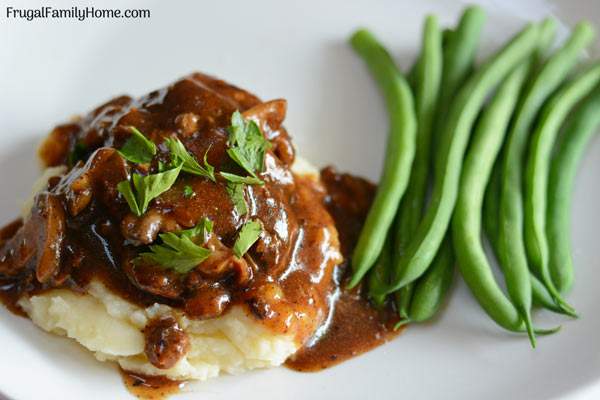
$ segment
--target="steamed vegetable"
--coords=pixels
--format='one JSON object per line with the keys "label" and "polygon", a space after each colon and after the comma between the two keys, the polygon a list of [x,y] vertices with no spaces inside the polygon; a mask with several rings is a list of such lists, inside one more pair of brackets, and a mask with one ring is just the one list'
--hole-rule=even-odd
{"label": "steamed vegetable", "polygon": [[[426,17],[421,54],[408,75],[414,93],[415,111],[412,104],[412,93],[385,50],[366,30],[357,31],[352,38],[353,47],[365,59],[386,99],[391,126],[382,179],[352,259],[353,272],[349,286],[355,287],[370,269],[368,295],[379,308],[384,306],[388,295],[393,295],[400,318],[398,325],[430,319],[438,311],[452,279],[455,252],[461,275],[484,310],[499,325],[513,332],[527,332],[534,348],[537,334],[553,333],[559,329],[543,330],[534,328],[531,311],[533,304],[574,317],[576,313],[560,294],[571,287],[573,278],[569,230],[570,195],[579,160],[600,122],[600,62],[564,83],[585,47],[593,40],[594,32],[587,22],[579,23],[562,46],[550,56],[556,23],[552,19],[530,24],[480,66],[474,66],[477,45],[485,17],[480,7],[468,7],[455,29],[440,29],[434,16]],[[504,276],[508,297],[496,281],[482,241],[482,227],[493,248]],[[569,114],[568,123],[557,145],[555,139]],[[428,178],[433,177],[431,196],[427,199]]]}
{"label": "steamed vegetable", "polygon": [[590,141],[598,131],[600,124],[600,86],[597,86],[593,93],[588,96],[570,118],[562,136],[556,146],[556,152],[551,163],[548,187],[548,204],[546,217],[547,223],[546,233],[550,252],[549,259],[549,268],[554,283],[557,289],[562,292],[568,291],[573,283],[573,267],[570,228],[570,218],[571,198],[577,169]]}
{"label": "steamed vegetable", "polygon": [[430,206],[427,211],[424,218],[406,251],[394,266],[392,281],[387,291],[392,292],[413,281],[423,274],[431,264],[447,231],[458,194],[458,188],[463,159],[473,125],[478,113],[490,91],[499,82],[517,65],[534,51],[539,32],[539,26],[531,24],[513,38],[506,46],[479,69],[460,90],[451,106],[439,148],[439,155],[441,161],[434,166],[435,179]]}
{"label": "steamed vegetable", "polygon": [[390,122],[390,131],[386,147],[386,153],[382,176],[372,205],[352,257],[353,275],[348,285],[350,287],[356,286],[362,278],[374,264],[383,247],[386,235],[392,223],[400,202],[408,184],[410,173],[415,151],[416,121],[413,96],[408,84],[396,67],[388,53],[368,30],[359,30],[351,37],[351,43],[356,52],[363,58],[384,96],[387,105]]}

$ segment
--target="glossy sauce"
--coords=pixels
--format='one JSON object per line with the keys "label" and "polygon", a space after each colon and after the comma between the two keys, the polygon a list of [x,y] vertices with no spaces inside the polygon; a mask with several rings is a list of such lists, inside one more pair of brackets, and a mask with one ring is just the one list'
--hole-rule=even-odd
{"label": "glossy sauce", "polygon": [[[0,298],[14,313],[24,314],[16,303],[21,296],[38,294],[54,288],[66,288],[83,293],[91,280],[98,280],[124,299],[145,308],[157,302],[181,309],[191,318],[216,318],[234,305],[245,306],[247,313],[276,333],[292,335],[303,348],[286,365],[301,371],[318,371],[371,349],[395,336],[393,310],[374,311],[359,289],[348,293],[343,288],[349,273],[350,258],[376,189],[368,181],[327,168],[321,172],[320,180],[291,173],[295,153],[283,124],[286,102],[279,100],[263,103],[250,93],[202,74],[195,74],[136,100],[124,95],[112,100],[77,121],[54,129],[39,151],[47,166],[70,164],[66,175],[50,179],[46,188],[36,198],[30,219],[15,221],[0,231]],[[250,213],[241,216],[230,201],[225,181],[212,182],[203,177],[182,173],[172,188],[154,200],[143,217],[134,217],[115,186],[132,174],[157,173],[157,160],[169,162],[168,150],[162,143],[166,137],[178,137],[199,161],[206,155],[216,170],[243,174],[226,154],[230,114],[237,109],[248,119],[255,120],[273,147],[266,153],[264,173],[259,174],[266,184],[247,186],[244,192]],[[162,233],[194,227],[205,216],[214,222],[214,231],[204,246],[210,246],[215,259],[208,259],[185,276],[154,265],[131,261]],[[146,332],[146,355],[156,368],[168,368],[187,350],[186,337],[172,321],[156,321]],[[135,126],[158,145],[158,154],[152,165],[130,165],[116,152],[129,136],[128,126]],[[125,373],[123,378],[132,392],[140,398],[159,398],[178,389],[180,382]],[[251,218],[259,218],[264,228],[259,240],[242,259],[233,258],[231,248],[241,226]],[[192,186],[195,196],[183,197],[183,187]]]}
{"label": "glossy sauce", "polygon": [[370,350],[396,337],[401,331],[392,329],[398,320],[396,314],[390,305],[382,310],[377,310],[372,307],[359,287],[353,290],[345,290],[345,280],[349,278],[351,255],[374,195],[375,186],[363,179],[346,174],[339,174],[329,166],[321,172],[321,178],[326,186],[327,194],[325,203],[335,222],[339,235],[344,261],[338,268],[341,283],[336,293],[328,323],[324,328],[320,336],[310,341],[286,362],[286,366],[297,371],[314,372],[333,366],[341,362]]}
{"label": "glossy sauce", "polygon": [[178,393],[184,388],[185,382],[171,380],[165,377],[149,376],[120,370],[123,381],[129,392],[141,400],[161,400]]}
{"label": "glossy sauce", "polygon": [[[41,147],[40,155],[47,166],[72,164],[66,175],[50,180],[47,188],[37,195],[32,212],[35,224],[27,222],[0,249],[0,276],[6,280],[6,298],[14,309],[16,300],[23,294],[33,295],[52,288],[63,287],[84,292],[91,280],[98,280],[125,299],[142,307],[160,303],[184,310],[192,319],[216,318],[235,304],[245,307],[248,313],[275,333],[290,334],[301,345],[327,317],[329,310],[329,294],[334,290],[333,269],[341,260],[338,237],[333,220],[322,203],[326,192],[318,181],[293,175],[291,168],[295,153],[283,124],[287,104],[282,100],[263,102],[248,92],[202,74],[193,74],[169,86],[137,99],[121,95],[74,122],[56,127]],[[176,136],[198,161],[206,157],[216,170],[243,175],[247,174],[227,155],[230,119],[236,109],[247,119],[255,121],[272,146],[265,154],[264,171],[259,174],[265,185],[245,185],[244,195],[249,211],[243,216],[235,209],[228,192],[227,182],[218,175],[216,184],[205,177],[182,173],[170,189],[152,201],[142,217],[134,216],[116,186],[134,173],[144,175],[158,172],[158,160],[168,165],[171,155],[163,141]],[[205,245],[212,249],[212,256],[185,276],[153,264],[133,262],[156,239],[159,233],[190,229],[204,218],[213,221],[213,233]],[[130,136],[130,126],[135,127],[156,143],[158,152],[152,163],[147,165],[128,163],[117,151]],[[241,260],[231,250],[241,227],[251,219],[261,220],[262,235]],[[191,197],[183,196],[185,186],[190,186],[196,194]]]}
{"label": "glossy sauce", "polygon": [[402,329],[394,331],[393,327],[396,321],[396,317],[390,310],[378,311],[371,307],[363,297],[358,294],[342,292],[336,302],[332,320],[327,330],[318,340],[304,347],[286,361],[286,366],[292,369],[303,372],[316,372],[333,366],[350,358],[357,356],[391,340],[401,333]]}

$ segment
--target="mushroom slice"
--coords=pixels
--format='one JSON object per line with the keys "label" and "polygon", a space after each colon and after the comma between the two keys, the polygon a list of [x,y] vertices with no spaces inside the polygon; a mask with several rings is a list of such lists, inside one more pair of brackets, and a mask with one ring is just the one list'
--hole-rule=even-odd
{"label": "mushroom slice", "polygon": [[37,235],[37,255],[36,276],[39,282],[46,282],[58,273],[63,249],[63,245],[65,234],[65,212],[61,201],[54,195],[47,193],[43,193],[38,196],[37,203],[32,213],[31,219],[27,222]]}
{"label": "mushroom slice", "polygon": [[143,261],[139,262],[128,256],[123,265],[123,270],[133,284],[144,291],[155,295],[170,299],[177,299],[182,295],[184,288],[182,284],[180,274]]}
{"label": "mushroom slice", "polygon": [[[258,124],[262,131],[266,133],[270,130],[275,131],[281,126],[285,118],[287,109],[287,101],[283,99],[277,99],[265,102],[264,102],[248,109],[242,113],[244,118],[253,120]],[[266,129],[265,123],[270,129]],[[267,136],[268,140],[272,138]]]}
{"label": "mushroom slice", "polygon": [[18,275],[25,270],[30,261],[35,260],[35,269],[37,281],[44,283],[48,281],[59,272],[65,232],[65,212],[61,201],[55,195],[45,192],[37,195],[30,217],[11,239],[5,242],[0,251],[0,274],[10,276]]}

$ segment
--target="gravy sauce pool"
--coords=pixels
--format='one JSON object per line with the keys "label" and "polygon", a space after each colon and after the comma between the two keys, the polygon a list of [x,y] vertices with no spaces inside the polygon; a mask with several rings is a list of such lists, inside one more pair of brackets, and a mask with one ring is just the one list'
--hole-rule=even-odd
{"label": "gravy sauce pool", "polygon": [[331,322],[324,334],[313,344],[304,347],[286,361],[286,366],[294,370],[304,372],[316,372],[333,366],[348,359],[366,352],[396,337],[402,330],[394,331],[394,316],[388,311],[379,312],[370,306],[363,297],[355,293],[342,292],[336,303]]}
{"label": "gravy sauce pool", "polygon": [[120,370],[121,375],[124,383],[129,392],[140,400],[161,400],[178,393],[184,388],[186,382],[171,380],[165,377],[149,376],[126,371]]}
{"label": "gravy sauce pool", "polygon": [[335,365],[343,361],[368,351],[396,337],[402,330],[395,331],[393,327],[398,320],[397,315],[391,307],[378,311],[372,307],[359,288],[349,291],[345,290],[345,279],[350,277],[350,258],[374,195],[375,186],[366,180],[347,174],[339,174],[331,166],[321,171],[321,177],[326,187],[325,205],[334,219],[339,236],[344,261],[338,268],[338,272],[340,283],[334,297],[329,319],[319,336],[310,341],[286,362],[286,367],[303,372],[315,372]]}

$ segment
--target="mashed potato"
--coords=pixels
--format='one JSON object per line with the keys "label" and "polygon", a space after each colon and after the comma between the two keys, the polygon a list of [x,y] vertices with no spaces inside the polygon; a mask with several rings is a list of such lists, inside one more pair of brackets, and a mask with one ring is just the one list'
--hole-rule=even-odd
{"label": "mashed potato", "polygon": [[[275,334],[247,313],[243,306],[234,306],[221,317],[207,320],[190,320],[181,311],[162,304],[155,304],[150,307],[142,308],[127,301],[112,293],[100,281],[92,281],[84,295],[65,289],[54,289],[39,295],[21,298],[18,304],[23,308],[35,324],[48,332],[69,337],[91,351],[99,361],[116,361],[124,370],[150,375],[161,375],[180,380],[194,379],[203,380],[217,376],[221,373],[237,374],[253,369],[279,366],[300,347],[292,335]],[[170,369],[158,369],[149,362],[144,352],[144,328],[152,319],[171,315],[190,338],[189,352]],[[305,160],[298,159],[293,168],[295,173],[318,180],[318,170]],[[48,178],[64,171],[51,169],[42,175],[42,185],[36,183],[36,190],[40,189]]]}
{"label": "mashed potato", "polygon": [[[235,306],[221,317],[209,320],[190,320],[181,312],[165,305],[156,304],[144,309],[130,303],[111,293],[100,282],[92,282],[88,288],[88,293],[83,295],[64,289],[52,290],[40,295],[20,299],[19,304],[27,313],[35,324],[47,331],[72,338],[94,353],[99,361],[116,361],[125,370],[151,375],[164,375],[172,379],[193,379],[204,380],[217,376],[222,372],[237,374],[248,370],[281,365],[287,358],[297,350],[297,345],[291,336],[273,334],[266,328],[247,314],[241,306]],[[144,338],[143,329],[151,319],[167,315],[174,317],[190,339],[190,350],[174,367],[163,371],[150,364],[144,353]]]}

